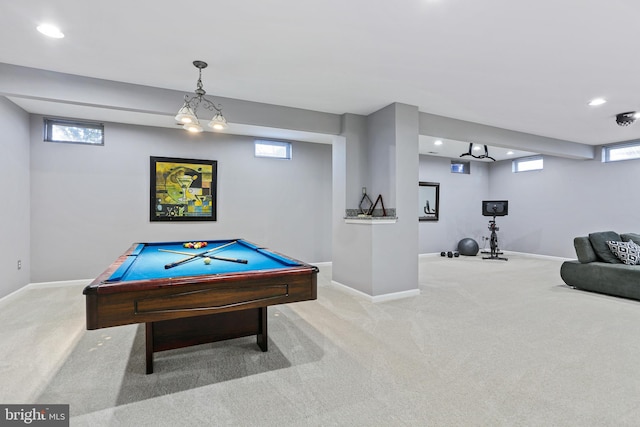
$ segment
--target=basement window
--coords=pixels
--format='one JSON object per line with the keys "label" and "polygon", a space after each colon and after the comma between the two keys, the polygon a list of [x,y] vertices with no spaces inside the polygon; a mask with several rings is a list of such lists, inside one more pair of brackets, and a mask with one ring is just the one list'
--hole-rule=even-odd
{"label": "basement window", "polygon": [[254,140],[255,148],[255,157],[261,157],[283,159],[291,160],[291,143],[282,141],[264,140],[257,139]]}
{"label": "basement window", "polygon": [[470,162],[466,161],[451,160],[451,173],[466,174],[470,174]]}
{"label": "basement window", "polygon": [[540,154],[536,156],[531,156],[512,160],[512,172],[516,173],[530,171],[543,170],[543,158]]}
{"label": "basement window", "polygon": [[640,141],[634,141],[634,142],[618,144],[607,146],[603,148],[602,162],[612,162],[624,160],[640,159]]}
{"label": "basement window", "polygon": [[104,145],[104,125],[101,123],[64,119],[44,118],[44,140],[48,142],[52,142],[75,143],[93,145]]}

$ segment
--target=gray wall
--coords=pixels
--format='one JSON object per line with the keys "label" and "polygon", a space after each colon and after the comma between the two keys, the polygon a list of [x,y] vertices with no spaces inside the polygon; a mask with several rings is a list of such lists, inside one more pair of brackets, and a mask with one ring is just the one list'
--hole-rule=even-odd
{"label": "gray wall", "polygon": [[552,256],[574,258],[573,237],[596,231],[640,232],[640,225],[637,214],[640,210],[640,199],[632,196],[635,178],[640,170],[640,159],[611,163],[602,163],[599,157],[601,146],[595,150],[598,155],[595,160],[576,160],[544,155],[544,170],[513,174],[511,160],[492,163],[471,162],[471,175],[449,173],[450,159],[420,155],[420,180],[440,182],[440,220],[436,222],[421,222],[419,226],[419,253],[428,253],[455,250],[460,239],[467,237],[475,238],[481,248],[488,245],[481,237],[489,235],[488,218],[481,216],[481,201],[488,199],[509,200],[509,216],[497,218],[499,245],[504,250]]}
{"label": "gray wall", "polygon": [[[637,178],[640,171],[640,160],[634,160],[611,163],[602,163],[599,158],[592,160],[574,160],[544,155],[544,169],[540,171],[525,172],[514,174],[511,170],[511,162],[499,162],[490,166],[489,185],[491,198],[509,200],[509,215],[499,220],[499,239],[503,248],[514,251],[574,258],[573,237],[596,231],[613,230],[619,232],[640,232],[639,212],[640,204],[636,189]],[[595,153],[601,153],[599,147]]]}
{"label": "gray wall", "polygon": [[[182,241],[242,237],[307,262],[331,261],[331,145],[294,142],[292,161],[258,158],[253,156],[253,138],[209,133],[194,135],[185,131],[109,123],[105,124],[105,146],[99,147],[74,144],[46,143],[42,141],[42,118],[34,115],[31,119],[31,257],[39,261],[32,266],[31,282],[91,278],[100,273],[133,242],[178,240]],[[218,160],[218,222],[160,223],[149,221],[149,156]]]}
{"label": "gray wall", "polygon": [[[0,168],[0,182],[2,182],[2,206],[0,217],[0,298],[20,288],[29,282],[29,271],[30,267],[29,246],[30,227],[29,222],[30,200],[29,145],[29,119],[28,114],[4,97],[0,97],[0,148],[2,155],[2,168]],[[20,259],[23,267],[18,271],[17,264]]]}
{"label": "gray wall", "polygon": [[[359,227],[346,227],[341,218],[345,207],[356,207],[363,185],[369,184],[371,193],[388,195],[384,204],[394,206],[402,182],[380,181],[374,174],[377,169],[394,170],[396,180],[404,163],[396,158],[398,146],[387,155],[369,159],[367,118],[346,113],[342,116],[234,100],[224,100],[225,110],[236,122],[336,134],[346,131],[346,159],[338,159],[345,170],[338,196],[340,208],[331,213],[331,147],[295,144],[293,166],[281,167],[284,163],[267,159],[263,164],[235,159],[244,144],[250,146],[250,138],[216,136],[209,133],[198,137],[187,136],[181,131],[108,124],[107,146],[102,148],[65,145],[63,149],[41,145],[41,124],[37,117],[28,128],[28,115],[4,98],[0,98],[2,149],[8,159],[3,171],[12,204],[19,207],[3,210],[1,296],[29,281],[93,277],[132,240],[200,238],[204,231],[224,238],[235,233],[311,262],[331,260],[331,221],[338,221],[333,229],[334,258],[351,249],[347,243],[364,241],[364,246],[351,243],[351,247],[370,247]],[[442,182],[441,220],[417,225],[420,240],[418,253],[454,249],[460,237],[480,237],[488,233],[486,218],[479,216],[479,202],[484,198],[510,198],[512,214],[500,220],[500,238],[504,249],[573,257],[572,237],[595,229],[633,229],[633,214],[639,207],[618,182],[631,182],[638,168],[638,161],[603,165],[596,160],[574,161],[556,157],[545,157],[545,171],[516,176],[511,173],[510,161],[485,166],[485,181],[475,174],[480,163],[473,161],[472,177],[449,174],[448,160],[438,169],[434,164],[424,169],[425,158],[421,158],[420,180]],[[220,189],[220,218],[216,224],[160,224],[147,222],[148,155],[214,158],[220,161],[219,180],[234,178]],[[184,95],[179,92],[98,80],[0,64],[0,93],[55,101],[63,98],[68,104],[92,105],[119,111],[143,112],[169,117],[175,110],[175,98]],[[590,160],[599,153],[590,146],[555,140],[423,113],[418,113],[418,133],[537,151],[548,155]],[[77,243],[102,235],[106,255],[97,260],[95,254],[68,250],[83,246]],[[82,257],[73,272],[62,271],[69,257]],[[298,239],[289,238],[283,230],[294,234],[304,230],[305,248],[298,248]],[[64,252],[46,249],[47,243],[64,241]],[[304,150],[318,150],[297,163]],[[270,179],[289,192],[268,186]],[[17,259],[23,259],[23,270],[16,270]],[[381,166],[369,168],[369,160]],[[249,228],[240,225],[251,219]]]}
{"label": "gray wall", "polygon": [[440,157],[420,155],[419,181],[440,182],[439,221],[424,221],[419,223],[419,254],[436,253],[456,250],[458,242],[463,238],[470,237],[477,241],[481,249],[484,244],[482,236],[488,236],[488,218],[481,216],[481,202],[489,197],[489,163],[474,161],[470,162],[470,174],[457,174],[450,171],[451,159]]}

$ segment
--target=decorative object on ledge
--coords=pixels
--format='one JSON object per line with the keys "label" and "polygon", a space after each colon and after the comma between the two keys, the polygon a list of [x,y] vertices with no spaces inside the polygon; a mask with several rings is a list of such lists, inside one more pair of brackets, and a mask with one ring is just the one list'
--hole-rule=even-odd
{"label": "decorative object on ledge", "polygon": [[380,202],[382,211],[382,216],[385,217],[387,216],[386,210],[384,206],[383,200],[381,194],[380,194],[373,205],[369,211],[368,215],[373,215],[373,213],[375,209],[378,204],[378,202]]}
{"label": "decorative object on ledge", "polygon": [[184,97],[184,103],[178,112],[175,118],[184,129],[191,132],[202,132],[203,129],[196,114],[197,110],[200,105],[209,110],[215,112],[214,116],[208,124],[208,126],[215,130],[222,130],[228,128],[226,118],[222,114],[222,107],[220,104],[216,105],[212,102],[203,97],[207,93],[203,88],[201,77],[202,70],[208,66],[206,62],[197,60],[192,63],[199,71],[199,77],[197,83],[197,87],[194,92],[194,96],[190,97],[186,94]]}
{"label": "decorative object on ledge", "polygon": [[439,192],[440,184],[435,182],[419,182],[419,196],[418,213],[419,221],[439,221]]}
{"label": "decorative object on ledge", "polygon": [[473,149],[473,143],[469,143],[469,149],[467,153],[464,153],[460,155],[461,156],[459,157],[470,156],[477,159],[489,159],[494,161],[495,163],[496,159],[488,155],[488,149],[487,145],[484,145],[484,154],[480,155],[475,155],[472,153]]}
{"label": "decorative object on ledge", "polygon": [[370,215],[369,211],[373,208],[373,203],[370,198],[367,194],[366,191],[366,187],[362,187],[362,197],[358,206],[359,208],[359,214],[362,215]]}
{"label": "decorative object on ledge", "polygon": [[155,157],[150,157],[150,221],[216,221],[217,211],[216,195],[217,181],[217,161]]}
{"label": "decorative object on ledge", "polygon": [[363,195],[360,201],[359,206],[359,210],[358,217],[370,217],[374,215],[374,212],[381,210],[379,209],[375,210],[379,202],[380,203],[383,217],[387,217],[387,213],[383,201],[381,193],[376,200],[374,204],[369,197],[366,192],[366,187],[362,187],[362,193]]}

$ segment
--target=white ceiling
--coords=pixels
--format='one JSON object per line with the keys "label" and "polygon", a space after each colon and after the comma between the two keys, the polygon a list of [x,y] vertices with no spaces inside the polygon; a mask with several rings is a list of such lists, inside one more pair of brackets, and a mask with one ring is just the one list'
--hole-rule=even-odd
{"label": "white ceiling", "polygon": [[[640,122],[626,128],[615,125],[615,114],[640,109],[640,59],[636,46],[640,2],[632,0],[540,0],[533,2],[506,0],[406,0],[395,2],[376,0],[275,0],[269,1],[193,0],[188,3],[111,0],[97,3],[84,0],[23,0],[0,5],[0,62],[92,77],[192,92],[198,74],[191,61],[198,59],[210,63],[202,78],[207,94],[334,113],[369,114],[393,102],[415,105],[424,112],[532,134],[593,145],[640,138]],[[47,39],[34,30],[42,22],[56,23],[67,36],[62,39]],[[599,107],[589,107],[586,102],[595,97],[605,97],[609,102]],[[33,103],[31,109],[47,108]],[[432,143],[421,138],[421,145]]]}

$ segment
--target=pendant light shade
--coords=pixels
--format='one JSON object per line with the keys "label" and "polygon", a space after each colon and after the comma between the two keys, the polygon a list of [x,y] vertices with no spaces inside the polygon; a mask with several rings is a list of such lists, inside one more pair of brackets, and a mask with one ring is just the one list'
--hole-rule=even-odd
{"label": "pendant light shade", "polygon": [[228,128],[227,122],[223,115],[221,113],[217,113],[208,124],[208,126],[216,130],[223,130],[227,128]]}

